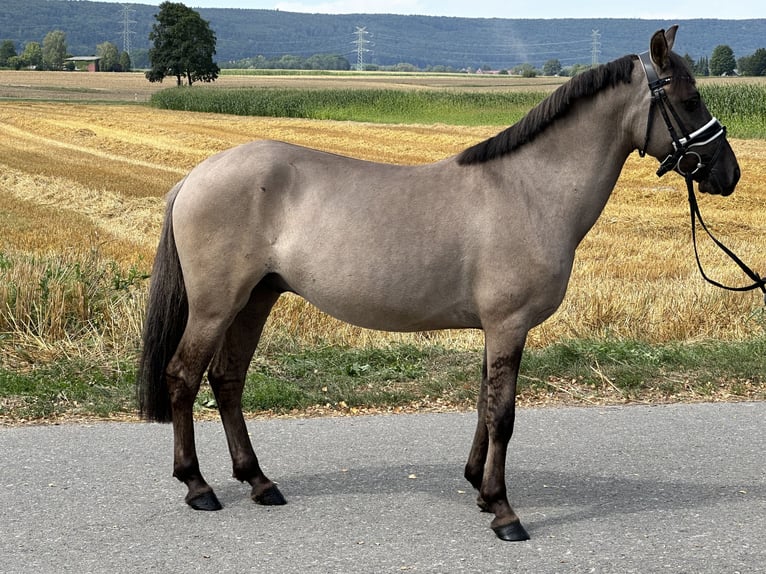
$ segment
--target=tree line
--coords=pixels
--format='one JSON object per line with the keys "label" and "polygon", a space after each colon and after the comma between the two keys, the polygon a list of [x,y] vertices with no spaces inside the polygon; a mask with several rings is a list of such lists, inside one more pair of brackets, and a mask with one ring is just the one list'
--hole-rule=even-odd
{"label": "tree line", "polygon": [[[21,53],[17,53],[15,43],[10,40],[3,40],[0,44],[0,68],[48,70],[74,70],[76,65],[74,61],[68,61],[73,55],[69,53],[65,33],[60,30],[55,30],[46,34],[41,43],[32,41],[26,43]],[[120,51],[114,43],[104,42],[96,46],[96,56],[100,58],[100,71],[131,71],[131,61],[128,52]]]}

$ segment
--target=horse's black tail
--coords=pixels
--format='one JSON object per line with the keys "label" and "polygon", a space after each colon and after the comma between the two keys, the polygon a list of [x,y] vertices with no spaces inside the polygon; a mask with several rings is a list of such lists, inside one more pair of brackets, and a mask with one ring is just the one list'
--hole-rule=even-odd
{"label": "horse's black tail", "polygon": [[142,338],[142,351],[138,367],[136,386],[140,417],[147,420],[159,422],[170,422],[172,418],[171,404],[165,376],[166,369],[178,346],[187,323],[188,315],[188,304],[185,286],[173,232],[172,208],[181,183],[170,192],[160,240],[152,271],[148,303]]}

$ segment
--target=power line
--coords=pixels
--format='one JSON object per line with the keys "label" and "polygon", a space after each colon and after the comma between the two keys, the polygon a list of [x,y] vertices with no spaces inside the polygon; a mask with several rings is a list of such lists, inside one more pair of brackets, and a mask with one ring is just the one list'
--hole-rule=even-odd
{"label": "power line", "polygon": [[370,42],[364,37],[370,32],[367,32],[366,27],[356,27],[355,36],[356,34],[356,39],[354,43],[356,44],[357,62],[356,67],[357,71],[364,71],[364,54],[370,50],[365,47]]}
{"label": "power line", "polygon": [[131,14],[136,12],[129,4],[121,4],[121,12],[122,36],[123,42],[123,51],[130,55],[131,51],[131,36],[135,34],[135,32],[131,30],[131,25],[138,23],[131,19]]}
{"label": "power line", "polygon": [[598,30],[592,30],[591,41],[592,41],[591,56],[591,66],[594,67],[598,66],[599,62],[600,48],[601,45],[600,40],[600,34]]}

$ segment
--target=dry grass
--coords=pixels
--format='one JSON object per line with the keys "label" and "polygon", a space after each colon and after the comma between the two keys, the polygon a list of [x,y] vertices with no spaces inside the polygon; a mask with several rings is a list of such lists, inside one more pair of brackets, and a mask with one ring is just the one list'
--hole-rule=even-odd
{"label": "dry grass", "polygon": [[[378,161],[407,164],[432,162],[497,132],[502,126],[479,128],[435,126],[386,126],[337,122],[235,117],[154,110],[139,106],[3,102],[0,106],[0,251],[9,261],[32,255],[85,264],[94,249],[104,259],[117,261],[123,270],[135,266],[149,270],[161,223],[164,193],[193,166],[215,152],[252,139],[272,138]],[[737,341],[763,331],[763,323],[751,319],[759,307],[758,296],[726,293],[701,282],[691,250],[684,184],[678,177],[655,178],[655,162],[632,156],[628,162],[604,215],[580,248],[568,296],[558,314],[531,334],[530,343],[539,347],[564,338],[610,335],[656,342],[717,338]],[[738,190],[731,198],[701,198],[701,209],[711,225],[738,254],[757,269],[765,271],[763,239],[766,235],[766,143],[736,140],[732,142],[745,174]],[[277,327],[266,334],[267,340],[286,330],[303,342],[323,341],[356,345],[377,344],[392,340],[435,340],[451,346],[474,347],[482,344],[478,332],[386,336],[340,324],[293,298],[285,297],[273,317]],[[99,336],[121,338],[118,348],[137,339],[141,324],[143,296],[123,300],[97,332]],[[742,283],[741,273],[707,247],[702,252],[710,274],[728,283]],[[14,312],[0,293],[0,331],[21,320],[24,301]],[[52,354],[57,347],[45,337],[55,337],[52,330],[35,337]],[[37,285],[36,269],[29,266],[27,282]],[[0,72],[0,94],[7,78]]]}

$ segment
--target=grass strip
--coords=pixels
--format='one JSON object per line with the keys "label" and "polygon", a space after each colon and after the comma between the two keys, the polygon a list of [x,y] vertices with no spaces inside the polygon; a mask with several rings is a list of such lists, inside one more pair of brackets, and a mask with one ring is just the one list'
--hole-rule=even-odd
{"label": "grass strip", "polygon": [[[617,404],[635,402],[669,402],[689,400],[766,400],[766,379],[762,358],[766,353],[766,335],[742,342],[709,342],[651,345],[637,341],[615,340],[572,340],[539,349],[527,349],[522,365],[519,392],[519,404]],[[472,408],[477,397],[481,358],[481,350],[455,350],[436,345],[393,345],[383,348],[342,348],[336,347],[290,348],[289,352],[272,351],[253,360],[243,399],[245,412],[279,414],[309,412],[355,413],[402,408]],[[51,420],[70,417],[121,417],[135,412],[134,388],[135,363],[91,364],[81,360],[61,360],[19,373],[0,366],[0,421],[8,423]],[[215,414],[216,404],[209,386],[203,385],[195,406],[199,413]]]}

